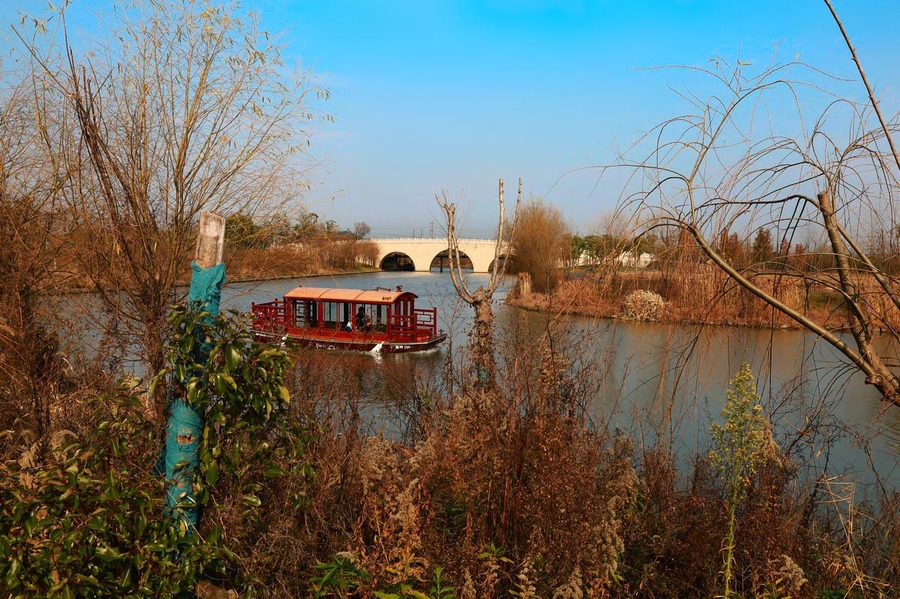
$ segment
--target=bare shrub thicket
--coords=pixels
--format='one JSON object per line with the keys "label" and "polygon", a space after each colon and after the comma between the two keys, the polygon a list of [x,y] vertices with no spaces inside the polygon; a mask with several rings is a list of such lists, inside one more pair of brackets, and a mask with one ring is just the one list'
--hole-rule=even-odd
{"label": "bare shrub thicket", "polygon": [[[454,394],[438,379],[424,380],[407,371],[403,362],[382,361],[373,369],[368,356],[303,353],[292,391],[297,416],[320,423],[306,453],[314,473],[303,485],[272,489],[266,500],[279,517],[251,552],[270,589],[284,595],[304,595],[325,567],[349,576],[352,597],[407,588],[427,592],[437,568],[458,597],[505,596],[528,588],[540,596],[699,596],[721,593],[722,539],[726,529],[728,482],[703,453],[686,469],[669,447],[652,444],[633,450],[628,439],[599,424],[608,416],[595,413],[604,369],[599,356],[583,356],[584,340],[549,320],[544,332],[519,330],[515,341],[498,352],[497,388],[474,393],[466,382],[471,373],[459,372]],[[813,420],[806,431],[784,433],[752,472],[735,514],[733,591],[743,596],[768,593],[812,598],[818,592],[856,589],[866,597],[899,581],[896,497],[882,496],[878,507],[853,504],[853,526],[843,520],[848,504],[834,505],[836,490],[800,477],[798,443],[828,451],[828,442]],[[377,403],[371,403],[373,378],[385,383]],[[372,434],[371,422],[388,431],[407,431],[400,435]],[[302,502],[291,504],[291,494],[302,490]]]}
{"label": "bare shrub thicket", "polygon": [[538,293],[550,293],[554,291],[562,278],[563,267],[571,253],[571,236],[559,209],[540,198],[533,197],[522,206],[517,230],[515,236],[510,238],[513,254],[510,260],[513,272],[526,272],[531,275],[532,289]]}
{"label": "bare shrub thicket", "polygon": [[[585,410],[586,388],[566,376],[566,360],[544,343],[544,348],[514,366],[503,360],[499,389],[448,396],[442,385],[409,377],[401,364],[382,363],[377,369],[387,385],[384,392],[419,409],[392,414],[401,423],[415,420],[417,433],[400,442],[369,434],[365,427],[367,406],[360,394],[372,365],[362,361],[321,359],[312,354],[300,364],[293,394],[299,411],[314,416],[323,427],[309,448],[316,471],[315,482],[307,488],[308,505],[293,516],[293,530],[275,550],[262,552],[267,560],[277,559],[285,568],[347,556],[371,577],[360,589],[397,588],[404,583],[420,589],[439,565],[458,596],[499,596],[532,585],[541,595],[551,596],[554,590],[572,584],[599,592],[612,586],[618,575],[629,511],[638,489],[630,442],[623,438],[614,439],[591,426]],[[302,594],[309,589],[298,579],[283,591]],[[291,570],[273,571],[284,585]],[[295,561],[282,558],[285,550],[293,551]]]}
{"label": "bare shrub thicket", "polygon": [[[4,80],[19,80],[0,89],[0,415],[0,430],[21,432],[29,442],[37,442],[42,455],[51,429],[51,409],[62,383],[63,362],[58,352],[58,333],[66,325],[57,307],[43,299],[45,295],[58,291],[67,283],[68,271],[64,242],[69,226],[61,200],[63,188],[69,183],[67,174],[57,168],[56,157],[61,150],[58,129],[66,118],[65,111],[52,104],[39,80],[27,73],[3,72]],[[0,444],[0,456],[5,454]]]}

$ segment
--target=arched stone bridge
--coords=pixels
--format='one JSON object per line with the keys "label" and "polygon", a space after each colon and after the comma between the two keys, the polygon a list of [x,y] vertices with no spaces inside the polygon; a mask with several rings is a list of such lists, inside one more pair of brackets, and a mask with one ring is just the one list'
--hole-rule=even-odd
{"label": "arched stone bridge", "polygon": [[[446,238],[390,238],[368,240],[378,246],[378,255],[375,264],[380,268],[384,268],[385,258],[401,256],[411,261],[415,271],[428,272],[434,259],[439,257],[442,252],[447,252],[448,244]],[[471,260],[474,272],[489,272],[494,258],[496,240],[484,239],[458,239],[459,251]],[[449,264],[445,260],[444,267]]]}

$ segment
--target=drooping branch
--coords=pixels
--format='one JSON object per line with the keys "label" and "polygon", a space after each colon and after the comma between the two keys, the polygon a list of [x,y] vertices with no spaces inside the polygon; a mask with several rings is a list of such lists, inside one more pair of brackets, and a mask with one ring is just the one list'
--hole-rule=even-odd
{"label": "drooping branch", "polygon": [[836,224],[841,236],[854,252],[859,260],[868,270],[871,273],[887,296],[891,301],[896,309],[900,310],[900,299],[881,270],[874,265],[867,253],[863,251],[855,241],[839,223]]}
{"label": "drooping branch", "polygon": [[[846,304],[851,321],[851,329],[858,351],[854,350],[831,331],[780,300],[757,285],[711,246],[697,224],[676,219],[675,224],[684,229],[692,236],[703,254],[740,286],[817,335],[837,349],[865,374],[867,383],[876,387],[887,401],[900,405],[900,381],[883,362],[872,346],[867,318],[858,302],[858,292],[852,280],[846,247],[835,217],[829,194],[825,192],[818,194],[817,203],[806,197],[802,198],[815,205],[820,213],[831,244],[838,274],[840,292]],[[693,187],[688,187],[688,195],[693,197]]]}
{"label": "drooping branch", "polygon": [[881,111],[879,103],[874,94],[874,91],[869,82],[857,53],[844,26],[830,0],[824,0],[829,10],[843,37],[869,96],[870,102],[876,114],[887,141],[889,145],[897,167],[900,169],[900,156],[894,142],[886,121]]}
{"label": "drooping branch", "polygon": [[[730,78],[708,71],[726,90],[707,99],[688,98],[697,114],[673,118],[656,127],[655,149],[644,159],[631,163],[647,179],[635,196],[638,210],[650,210],[653,222],[675,224],[695,243],[700,253],[738,285],[836,348],[887,401],[900,406],[900,381],[875,343],[876,331],[882,321],[892,332],[900,306],[894,278],[883,271],[847,230],[847,218],[858,219],[861,207],[881,211],[880,202],[894,191],[890,160],[881,160],[874,144],[881,132],[864,128],[864,110],[821,86],[783,80],[776,65],[753,77],[744,76],[736,66]],[[765,259],[747,269],[741,266],[740,242],[734,237],[740,251],[731,256],[729,230],[739,222],[762,234],[773,226],[783,231],[781,256],[787,260],[789,237],[800,230],[811,237],[821,235],[827,248],[819,263],[798,273],[808,293],[810,284],[824,284],[841,300],[853,342],[830,330],[825,321],[782,300],[777,287],[784,270],[776,273],[776,288],[765,290],[754,276],[768,273]],[[755,127],[760,97],[785,90],[796,109],[799,119],[766,119],[766,127]],[[797,132],[793,123],[801,121],[806,94],[827,94],[832,100],[810,130]],[[851,138],[846,146],[839,145],[839,136],[828,130],[830,113],[846,109],[852,113]],[[814,198],[798,192],[808,186],[823,191]],[[870,302],[872,282],[878,286],[878,297],[888,301]],[[883,134],[890,138],[890,131],[882,120]],[[650,205],[650,198],[659,198],[659,205]],[[707,240],[723,239],[721,247]],[[874,183],[869,173],[876,168]],[[874,106],[876,101],[866,80]],[[814,77],[823,74],[813,69]],[[742,155],[735,149],[746,148]]]}

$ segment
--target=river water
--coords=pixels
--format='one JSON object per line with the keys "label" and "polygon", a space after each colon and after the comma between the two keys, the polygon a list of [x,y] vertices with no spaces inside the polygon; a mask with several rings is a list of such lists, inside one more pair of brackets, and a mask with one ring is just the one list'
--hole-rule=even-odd
{"label": "river water", "polygon": [[[543,314],[524,311],[504,304],[505,287],[494,294],[499,354],[507,347],[533,347],[552,328],[564,353],[568,354],[580,376],[597,377],[596,393],[591,399],[590,411],[595,421],[617,427],[643,440],[661,440],[685,457],[707,451],[710,420],[719,418],[729,382],[746,360],[754,372],[765,410],[771,417],[780,441],[791,444],[807,464],[808,476],[816,476],[824,469],[857,481],[879,481],[888,488],[900,488],[900,408],[887,406],[834,349],[804,331],[623,322],[609,319],[570,317],[561,326]],[[379,272],[374,273],[230,284],[223,291],[223,307],[247,312],[251,302],[271,301],[298,285],[368,289],[400,285],[418,295],[417,306],[439,308],[439,326],[448,332],[453,341],[423,355],[385,356],[381,360],[397,360],[415,370],[445,369],[448,347],[462,348],[472,321],[472,309],[458,299],[448,273]],[[471,288],[487,283],[487,275],[471,274],[467,277]]]}

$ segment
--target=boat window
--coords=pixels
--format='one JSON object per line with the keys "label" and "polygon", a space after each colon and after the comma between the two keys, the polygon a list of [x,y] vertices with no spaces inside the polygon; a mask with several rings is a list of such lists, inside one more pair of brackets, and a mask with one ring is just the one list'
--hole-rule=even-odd
{"label": "boat window", "polygon": [[341,324],[339,308],[340,304],[337,302],[327,302],[323,302],[324,313],[323,315],[325,328],[335,329],[340,328]]}
{"label": "boat window", "polygon": [[386,306],[382,305],[371,306],[373,307],[372,316],[372,326],[375,331],[385,331],[387,319],[386,312]]}
{"label": "boat window", "polygon": [[342,318],[343,328],[346,330],[353,330],[353,321],[352,304],[348,303],[341,303],[343,316]]}
{"label": "boat window", "polygon": [[302,304],[296,300],[290,300],[290,310],[289,314],[291,315],[290,325],[296,327],[304,327],[304,316],[302,312]]}
{"label": "boat window", "polygon": [[385,331],[386,315],[385,306],[381,305],[365,304],[356,304],[356,311],[354,314],[354,328],[363,332],[381,331]]}
{"label": "boat window", "polygon": [[315,328],[318,326],[317,309],[317,302],[312,300],[308,300],[304,302],[304,317],[306,322],[306,326],[310,328]]}
{"label": "boat window", "polygon": [[313,300],[291,300],[291,311],[293,318],[292,325],[301,328],[317,328],[317,303]]}

